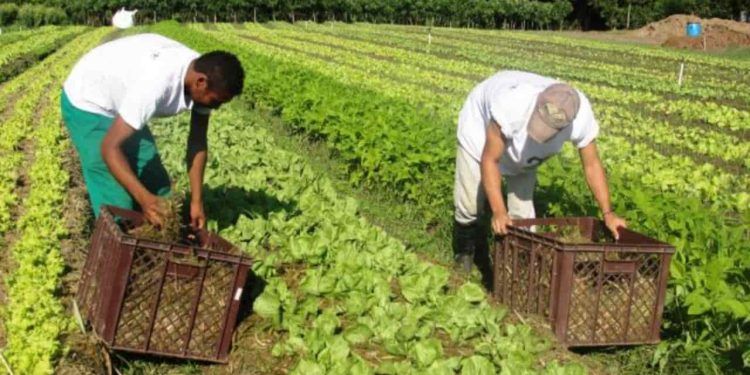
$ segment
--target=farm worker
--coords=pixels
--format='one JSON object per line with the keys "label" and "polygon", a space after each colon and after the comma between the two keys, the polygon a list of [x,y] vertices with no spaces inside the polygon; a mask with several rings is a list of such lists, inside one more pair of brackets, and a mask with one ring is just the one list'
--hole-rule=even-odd
{"label": "farm worker", "polygon": [[203,206],[202,185],[207,156],[207,132],[211,110],[216,109],[240,93],[243,87],[244,71],[238,59],[230,53],[219,51],[210,52],[202,55],[173,40],[154,34],[140,34],[105,43],[91,50],[78,61],[64,84],[61,100],[62,115],[80,159],[84,178],[94,214],[98,217],[100,205],[111,205],[129,209],[141,209],[149,223],[160,225],[165,214],[163,197],[169,193],[171,184],[147,124],[151,118],[170,116],[191,110],[186,159],[191,191],[190,216],[193,227],[204,227],[206,219]]}
{"label": "farm worker", "polygon": [[[474,259],[484,276],[491,274],[485,233],[478,220],[488,203],[492,214],[491,225],[494,234],[506,235],[514,219],[535,218],[533,199],[537,167],[548,158],[558,153],[568,140],[578,149],[587,183],[600,209],[607,227],[618,239],[618,228],[626,226],[626,222],[615,214],[611,208],[607,179],[595,143],[599,128],[589,101],[584,94],[568,85],[547,77],[520,71],[501,71],[482,82],[471,91],[459,115],[457,135],[458,139],[454,193],[455,215],[454,234],[457,265],[467,272],[471,270]],[[502,177],[504,177],[507,194],[507,208],[502,192]]]}

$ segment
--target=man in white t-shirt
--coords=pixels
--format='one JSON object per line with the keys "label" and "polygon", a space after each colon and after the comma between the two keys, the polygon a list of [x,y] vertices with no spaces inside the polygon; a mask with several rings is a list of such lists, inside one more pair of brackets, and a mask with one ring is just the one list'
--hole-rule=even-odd
{"label": "man in white t-shirt", "polygon": [[[598,155],[595,141],[599,128],[589,101],[582,93],[559,81],[531,73],[516,71],[501,71],[476,86],[469,95],[459,115],[454,199],[455,203],[455,231],[456,261],[466,272],[471,270],[472,262],[476,262],[486,279],[491,272],[489,268],[489,257],[483,229],[477,221],[488,203],[492,213],[491,226],[495,234],[505,235],[513,219],[535,218],[533,194],[536,183],[536,169],[542,162],[559,152],[565,142],[570,141],[578,148],[587,182],[600,208],[607,227],[618,237],[617,229],[627,224],[612,211],[605,173]],[[501,188],[502,177],[505,178],[508,201],[506,207]]]}
{"label": "man in white t-shirt", "polygon": [[154,34],[142,34],[119,39],[99,46],[89,52],[78,61],[64,84],[61,102],[63,118],[78,152],[93,211],[98,217],[100,205],[110,205],[131,209],[141,209],[149,222],[159,225],[165,215],[163,197],[170,192],[169,177],[161,161],[147,123],[154,117],[172,116],[185,111],[191,111],[186,160],[191,189],[190,217],[192,226],[203,228],[205,224],[202,191],[203,176],[207,155],[207,133],[210,111],[229,101],[243,90],[244,71],[238,59],[228,52],[216,51],[202,55],[173,40]]}

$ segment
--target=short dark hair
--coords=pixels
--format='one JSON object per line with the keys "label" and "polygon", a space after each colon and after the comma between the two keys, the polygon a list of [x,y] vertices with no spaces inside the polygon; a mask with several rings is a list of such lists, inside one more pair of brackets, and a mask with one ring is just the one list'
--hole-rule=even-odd
{"label": "short dark hair", "polygon": [[208,89],[216,92],[220,92],[234,96],[240,94],[244,85],[244,70],[239,60],[234,54],[224,51],[213,51],[202,55],[195,60],[193,66],[194,70],[207,75]]}

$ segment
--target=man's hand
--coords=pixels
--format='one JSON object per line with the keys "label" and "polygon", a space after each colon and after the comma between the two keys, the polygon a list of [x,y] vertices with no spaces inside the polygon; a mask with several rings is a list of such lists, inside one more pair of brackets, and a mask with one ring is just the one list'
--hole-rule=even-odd
{"label": "man's hand", "polygon": [[497,214],[492,216],[492,229],[495,234],[504,235],[508,235],[508,227],[513,225],[512,220],[508,214]]}
{"label": "man's hand", "polygon": [[148,193],[139,202],[140,205],[146,220],[153,225],[160,228],[163,226],[165,215],[166,217],[166,205],[163,199],[155,195]]}
{"label": "man's hand", "polygon": [[621,218],[611,211],[609,211],[603,215],[604,220],[607,227],[612,233],[615,239],[615,240],[619,240],[619,233],[618,228],[627,228],[627,224],[625,220]]}
{"label": "man's hand", "polygon": [[198,202],[192,201],[190,209],[190,225],[195,229],[204,229],[206,220],[205,214],[202,202]]}

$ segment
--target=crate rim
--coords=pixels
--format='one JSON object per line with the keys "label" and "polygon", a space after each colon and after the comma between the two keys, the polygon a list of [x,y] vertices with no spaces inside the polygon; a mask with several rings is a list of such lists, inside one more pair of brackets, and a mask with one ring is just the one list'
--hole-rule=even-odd
{"label": "crate rim", "polygon": [[[220,260],[241,263],[245,265],[252,266],[252,258],[234,244],[231,244],[238,254],[230,254],[223,252],[210,249],[204,246],[199,246],[183,244],[172,244],[162,241],[144,239],[140,239],[125,232],[119,225],[115,224],[116,229],[116,235],[120,241],[126,244],[135,246],[144,245],[150,248],[168,252],[173,251],[185,254],[193,254],[199,257],[208,258],[210,253],[210,258]],[[120,211],[125,209],[109,205],[102,205],[100,209],[100,215],[105,214],[113,217],[117,214],[111,211]],[[141,213],[133,210],[126,210],[141,215]],[[202,232],[208,233],[208,231],[201,229]]]}
{"label": "crate rim", "polygon": [[[621,243],[589,244],[564,242],[536,233],[517,225],[508,227],[509,232],[520,237],[540,242],[555,248],[561,251],[570,252],[582,251],[591,252],[629,252],[633,250],[640,252],[648,253],[671,254],[675,253],[675,247],[662,241],[644,235],[626,228],[620,229],[648,238],[655,243],[647,244],[625,244]],[[540,225],[536,221],[547,220],[591,220],[597,222],[604,223],[600,219],[590,216],[582,216],[578,217],[550,218],[526,219],[518,219],[514,222],[532,225]],[[499,235],[495,235],[495,240],[504,237]]]}

